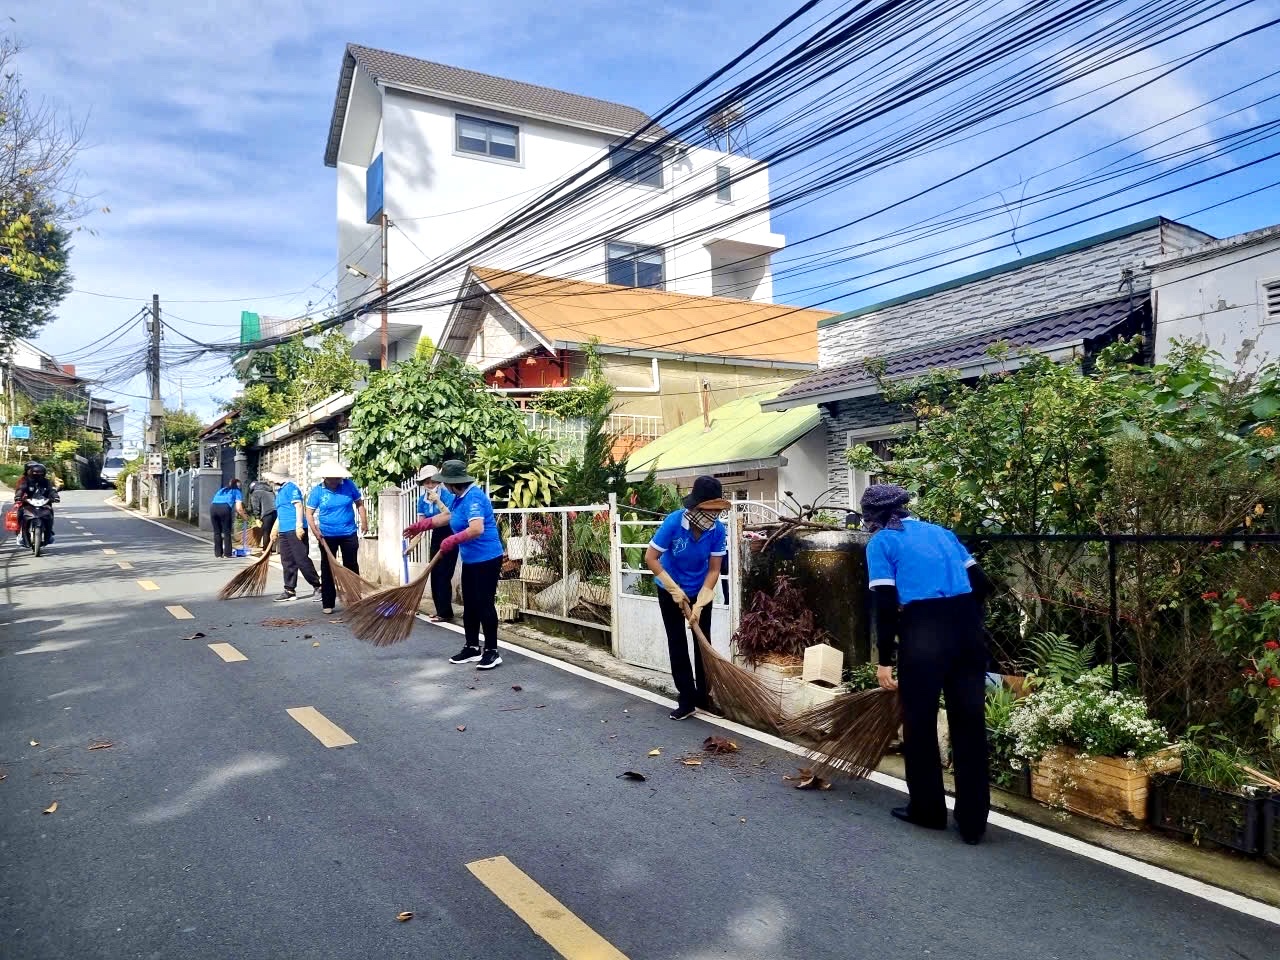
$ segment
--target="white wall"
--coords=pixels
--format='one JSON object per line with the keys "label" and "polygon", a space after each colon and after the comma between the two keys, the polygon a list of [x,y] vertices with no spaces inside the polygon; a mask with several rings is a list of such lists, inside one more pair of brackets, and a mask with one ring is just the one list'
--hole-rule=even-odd
{"label": "white wall", "polygon": [[[826,459],[826,430],[824,424],[821,423],[799,440],[784,450],[782,454],[787,464],[778,469],[778,498],[782,498],[785,491],[791,491],[801,503],[811,504],[828,489],[828,479]],[[844,504],[846,499],[839,491],[833,494],[835,504]]]}
{"label": "white wall", "polygon": [[1264,284],[1280,282],[1280,230],[1259,231],[1260,242],[1248,242],[1249,234],[1199,248],[1204,253],[1155,263],[1152,278],[1156,307],[1157,361],[1167,358],[1173,339],[1194,340],[1221,354],[1228,363],[1245,372],[1255,371],[1266,361],[1280,361],[1280,317],[1266,318]]}
{"label": "white wall", "polygon": [[[357,72],[337,167],[338,248],[343,264],[354,263],[375,278],[380,271],[380,242],[371,242],[361,256],[351,253],[378,231],[365,223],[365,167],[383,150],[386,211],[394,225],[387,244],[391,282],[459,249],[572,172],[596,164],[603,171],[609,145],[622,138],[436,100],[393,90],[382,90],[376,99],[368,96],[372,84]],[[765,302],[773,298],[768,256],[784,244],[782,236],[772,233],[767,212],[729,226],[719,226],[729,217],[768,199],[768,169],[754,169],[749,159],[693,147],[684,155],[667,158],[663,190],[613,181],[552,222],[532,230],[528,237],[466,258],[467,264],[529,271],[604,282],[607,240],[593,236],[603,232],[616,240],[665,248],[666,289],[703,296],[722,291]],[[515,163],[458,153],[455,149],[455,117],[458,112],[520,126],[520,161]],[[393,314],[391,322],[416,324],[437,340],[463,277],[459,270],[438,278],[419,294],[431,302],[415,312]],[[732,201],[719,201],[713,192],[682,210],[627,230],[610,231],[609,226],[660,210],[674,199],[715,184],[717,164],[751,173],[732,187]],[[370,281],[351,277],[339,266],[338,293],[340,301],[360,295]],[[744,256],[756,259],[730,278],[712,271]],[[584,246],[548,262],[546,252],[580,242]],[[699,230],[697,238],[675,246],[674,237]]]}

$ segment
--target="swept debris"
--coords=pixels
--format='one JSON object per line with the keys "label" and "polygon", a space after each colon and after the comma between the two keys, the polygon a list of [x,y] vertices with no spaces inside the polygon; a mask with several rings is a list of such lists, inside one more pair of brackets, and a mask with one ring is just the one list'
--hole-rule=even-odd
{"label": "swept debris", "polygon": [[738,752],[739,748],[737,743],[724,737],[712,735],[706,738],[703,743],[703,747],[706,752],[714,754],[724,754]]}
{"label": "swept debris", "polygon": [[644,775],[635,771],[625,771],[616,778],[637,782],[645,782],[648,778]]}
{"label": "swept debris", "polygon": [[785,775],[783,780],[794,784],[796,790],[832,790],[832,784],[817,774],[811,768],[799,768],[796,776]]}

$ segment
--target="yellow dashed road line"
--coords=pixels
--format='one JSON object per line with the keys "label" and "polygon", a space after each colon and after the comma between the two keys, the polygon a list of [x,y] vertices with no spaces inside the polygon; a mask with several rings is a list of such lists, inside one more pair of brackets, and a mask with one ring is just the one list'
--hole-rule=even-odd
{"label": "yellow dashed road line", "polygon": [[117,555],[117,550],[109,548],[103,550],[104,555],[111,556]]}
{"label": "yellow dashed road line", "polygon": [[467,868],[496,896],[561,956],[569,960],[627,960],[626,956],[606,941],[508,859],[502,856],[468,863]]}
{"label": "yellow dashed road line", "polygon": [[230,643],[213,643],[208,645],[209,649],[216,653],[224,662],[243,662],[249,659]]}
{"label": "yellow dashed road line", "polygon": [[129,562],[125,561],[118,561],[117,566],[122,570],[130,570],[134,569],[133,565]]}
{"label": "yellow dashed road line", "polygon": [[152,581],[148,580],[138,580],[137,583],[142,590],[147,591],[156,591],[160,589],[159,586]]}
{"label": "yellow dashed road line", "polygon": [[194,615],[189,612],[186,608],[180,605],[172,605],[165,608],[175,619],[182,620],[189,620],[194,619]]}
{"label": "yellow dashed road line", "polygon": [[325,746],[330,748],[355,744],[357,741],[313,707],[307,706],[287,709],[287,713]]}

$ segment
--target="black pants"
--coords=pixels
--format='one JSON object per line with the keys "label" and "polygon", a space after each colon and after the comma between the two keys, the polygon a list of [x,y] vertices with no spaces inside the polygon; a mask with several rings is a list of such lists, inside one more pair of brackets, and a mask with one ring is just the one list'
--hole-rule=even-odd
{"label": "black pants", "polygon": [[284,590],[290,593],[295,593],[299,571],[306,582],[314,588],[320,588],[321,582],[309,554],[309,541],[306,534],[300,540],[294,531],[282,531],[278,543],[284,578]]}
{"label": "black pants", "polygon": [[262,523],[261,532],[261,544],[263,549],[265,549],[270,538],[271,533],[277,521],[277,511],[273,510],[259,517]]}
{"label": "black pants", "polygon": [[985,671],[988,657],[982,630],[982,606],[970,595],[909,603],[902,612],[898,661],[900,693],[904,711],[904,752],[911,816],[919,822],[944,827],[947,820],[937,726],[939,694],[944,695],[953,757],[956,794],[955,811],[956,824],[966,836],[979,835],[986,829],[990,802],[988,759],[985,723]]}
{"label": "black pants", "polygon": [[[359,538],[357,534],[339,536],[325,536],[324,541],[344,567],[357,573],[359,572],[358,558]],[[322,608],[331,609],[335,607],[337,595],[335,583],[327,554],[322,550],[320,575]]]}
{"label": "black pants", "polygon": [[496,594],[502,562],[501,556],[477,563],[462,563],[461,584],[464,609],[463,622],[466,646],[480,647],[479,638],[482,627],[485,640],[484,649],[496,649],[498,636],[498,619],[496,607]]}
{"label": "black pants", "polygon": [[[457,563],[458,554],[455,550],[443,556],[432,570],[430,577],[431,592],[436,615],[444,621],[452,621],[454,617],[452,602],[453,587],[452,582]],[[452,533],[447,525],[431,529],[429,559],[434,558],[439,550],[439,545]]]}
{"label": "black pants", "polygon": [[213,504],[210,509],[210,519],[213,527],[214,539],[214,556],[220,558],[233,555],[233,538],[234,512],[232,506],[225,504]]}
{"label": "black pants", "polygon": [[[685,614],[665,589],[658,587],[659,605],[667,637],[672,676],[678,692],[678,702],[682,709],[708,706],[708,686],[700,652],[697,643],[693,642],[693,659],[691,664],[689,653],[690,634]],[[709,603],[701,612],[699,625],[704,636],[710,640],[712,608]]]}

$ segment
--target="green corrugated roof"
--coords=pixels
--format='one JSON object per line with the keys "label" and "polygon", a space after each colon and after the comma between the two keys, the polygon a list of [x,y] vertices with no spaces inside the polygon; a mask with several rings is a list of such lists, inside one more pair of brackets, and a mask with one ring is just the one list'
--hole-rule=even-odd
{"label": "green corrugated roof", "polygon": [[626,464],[629,473],[647,472],[655,463],[658,471],[701,468],[707,466],[768,459],[776,456],[819,424],[820,414],[815,404],[778,412],[761,411],[760,403],[776,397],[780,390],[730,401],[710,412],[711,428],[705,431],[701,416],[669,432],[633,453]]}
{"label": "green corrugated roof", "polygon": [[260,316],[257,312],[242,311],[240,323],[240,344],[250,343],[261,339],[261,329]]}

